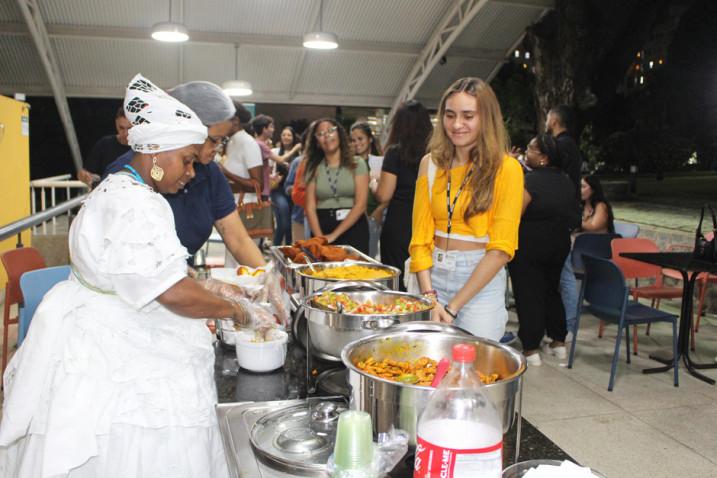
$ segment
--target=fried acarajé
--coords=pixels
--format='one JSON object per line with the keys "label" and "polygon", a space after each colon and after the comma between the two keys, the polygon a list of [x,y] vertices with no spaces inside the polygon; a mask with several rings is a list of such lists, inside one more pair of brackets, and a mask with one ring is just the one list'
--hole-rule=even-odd
{"label": "fried acaraj\u00e9", "polygon": [[347,259],[348,253],[342,248],[334,246],[324,246],[319,250],[323,260],[330,262],[341,262]]}
{"label": "fried acaraj\u00e9", "polygon": [[329,245],[325,237],[316,237],[308,240],[300,240],[295,242],[292,246],[288,246],[281,248],[282,253],[291,261],[295,263],[307,263],[307,256],[301,248],[308,250],[318,261],[325,262],[341,262],[347,260],[352,260],[359,261],[363,259],[360,256],[348,253],[343,247]]}
{"label": "fried acaraj\u00e9", "polygon": [[286,246],[288,247],[283,247],[281,250],[285,257],[286,257],[290,260],[296,262],[295,258],[299,254],[303,252],[298,248],[293,246]]}
{"label": "fried acaraj\u00e9", "polygon": [[[423,386],[430,386],[432,382],[436,372],[437,361],[427,357],[420,357],[419,359],[411,361],[400,361],[387,358],[379,361],[370,356],[366,359],[361,361],[355,361],[354,365],[361,370],[369,374],[392,381]],[[484,374],[480,371],[476,371],[481,381],[485,384],[491,384],[501,380],[501,376],[496,373]]]}

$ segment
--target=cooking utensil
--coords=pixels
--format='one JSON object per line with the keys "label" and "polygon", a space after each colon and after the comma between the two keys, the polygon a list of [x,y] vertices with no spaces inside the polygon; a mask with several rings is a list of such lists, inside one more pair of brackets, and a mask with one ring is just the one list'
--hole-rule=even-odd
{"label": "cooking utensil", "polygon": [[[340,360],[342,348],[351,341],[377,333],[404,322],[429,320],[433,305],[432,301],[424,297],[396,291],[388,291],[383,284],[372,282],[348,282],[334,283],[310,295],[304,300],[303,307],[308,323],[311,344],[324,358],[329,357],[336,361]],[[376,304],[388,304],[402,297],[419,301],[427,307],[424,311],[413,312],[374,314],[356,314],[340,310],[336,311],[330,310],[317,303],[316,299],[322,294],[329,291],[336,292],[340,291],[356,302],[363,302],[370,301]]]}
{"label": "cooking utensil", "polygon": [[312,272],[316,273],[317,272],[315,268],[314,267],[313,262],[319,262],[315,256],[305,247],[301,246],[300,248],[305,254],[307,258],[307,263],[312,271]]}
{"label": "cooking utensil", "polygon": [[450,360],[446,358],[442,358],[438,363],[436,367],[436,371],[432,382],[430,386],[434,388],[438,387],[440,383],[446,374],[450,366]]}
{"label": "cooking utensil", "polygon": [[423,356],[438,360],[450,356],[452,346],[459,343],[472,343],[477,347],[476,369],[484,373],[500,373],[501,381],[483,386],[483,391],[492,400],[502,417],[504,433],[508,431],[516,421],[516,408],[522,383],[522,376],[526,369],[525,358],[516,350],[497,342],[472,336],[453,326],[432,322],[400,324],[383,333],[362,338],[346,345],[341,354],[342,361],[348,369],[352,409],[364,410],[372,414],[375,433],[387,432],[392,426],[409,432],[410,445],[415,446],[415,436],[417,420],[434,388],[391,381],[365,373],[354,364],[371,356],[378,361],[388,358],[405,361],[415,360]]}

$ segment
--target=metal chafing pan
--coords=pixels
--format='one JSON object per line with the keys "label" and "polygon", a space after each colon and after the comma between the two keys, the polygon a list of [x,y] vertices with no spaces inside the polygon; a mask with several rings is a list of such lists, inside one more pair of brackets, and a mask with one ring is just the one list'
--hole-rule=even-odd
{"label": "metal chafing pan", "polygon": [[[312,294],[305,299],[303,306],[307,318],[312,346],[321,353],[321,357],[333,360],[340,360],[341,351],[345,345],[357,339],[371,335],[403,322],[429,320],[433,305],[432,301],[426,298],[402,292],[386,290],[384,286],[376,283],[341,281],[333,284]],[[413,299],[423,304],[427,309],[415,312],[360,314],[353,314],[346,311],[333,311],[318,304],[316,300],[321,294],[330,291],[343,293],[358,302],[365,302],[369,301],[377,304],[384,304],[391,303],[401,297]]]}
{"label": "metal chafing pan", "polygon": [[[299,280],[296,274],[296,270],[306,265],[306,264],[295,263],[291,261],[283,254],[282,249],[291,246],[272,246],[270,250],[275,262],[277,271],[283,276],[286,284],[286,289],[289,293],[298,291],[299,287]],[[360,257],[360,261],[376,264],[380,264],[378,261],[363,253],[352,246],[344,245],[337,245],[348,253]]]}

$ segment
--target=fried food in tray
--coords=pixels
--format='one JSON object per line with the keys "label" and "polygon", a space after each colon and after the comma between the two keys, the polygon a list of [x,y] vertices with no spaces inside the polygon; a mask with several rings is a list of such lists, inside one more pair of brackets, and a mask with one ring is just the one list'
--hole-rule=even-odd
{"label": "fried food in tray", "polygon": [[302,249],[302,247],[309,251],[315,257],[318,262],[341,262],[347,260],[361,260],[361,257],[350,253],[342,247],[329,245],[325,237],[316,237],[308,240],[302,240],[296,241],[293,245],[282,247],[281,251],[287,259],[294,263],[303,264],[308,263],[306,254]]}
{"label": "fried food in tray", "polygon": [[353,264],[355,265],[350,265],[327,268],[322,270],[312,271],[305,271],[306,274],[316,278],[324,279],[347,280],[373,280],[391,277],[394,273],[390,270]]}
{"label": "fried food in tray", "polygon": [[[436,372],[437,361],[427,357],[422,357],[413,361],[399,361],[387,358],[377,362],[373,357],[369,357],[365,360],[355,362],[354,365],[361,370],[369,374],[392,381],[409,384],[423,386],[430,386],[432,382]],[[500,375],[495,373],[488,374],[484,374],[478,371],[479,378],[483,384],[491,384],[500,380]]]}
{"label": "fried food in tray", "polygon": [[334,311],[342,310],[348,314],[398,314],[415,312],[419,312],[430,308],[430,306],[416,299],[410,297],[398,296],[394,298],[392,302],[385,304],[381,304],[370,301],[358,302],[352,299],[347,294],[328,291],[321,294],[313,300],[315,304],[327,310]]}

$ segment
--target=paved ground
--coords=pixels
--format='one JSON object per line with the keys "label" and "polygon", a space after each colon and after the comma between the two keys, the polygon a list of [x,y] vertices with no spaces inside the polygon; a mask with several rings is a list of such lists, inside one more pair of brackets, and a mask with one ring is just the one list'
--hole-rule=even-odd
{"label": "paved ground", "polygon": [[[649,337],[645,335],[643,326],[639,334],[639,356],[633,356],[631,365],[625,364],[624,341],[614,391],[607,392],[610,366],[615,343],[616,328],[609,325],[603,338],[597,339],[598,320],[591,316],[583,316],[576,349],[576,361],[573,369],[566,369],[565,362],[552,357],[544,358],[542,367],[530,367],[525,376],[523,413],[527,419],[580,463],[595,468],[611,478],[714,477],[717,459],[717,388],[695,379],[681,369],[679,388],[673,386],[671,373],[648,375],[641,373],[641,369],[661,365],[647,358],[650,352],[669,348],[672,328],[664,323],[653,327]],[[696,357],[699,361],[713,362],[717,353],[717,317],[705,319],[697,336],[698,346]],[[717,370],[707,370],[705,374],[717,380]],[[514,315],[509,328],[517,328]],[[666,305],[673,308],[680,303]]]}

